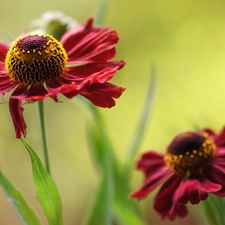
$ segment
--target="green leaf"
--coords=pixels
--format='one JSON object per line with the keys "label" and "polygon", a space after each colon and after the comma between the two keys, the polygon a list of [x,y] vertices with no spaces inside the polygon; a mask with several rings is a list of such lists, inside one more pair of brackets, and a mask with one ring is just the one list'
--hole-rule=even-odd
{"label": "green leaf", "polygon": [[220,223],[218,221],[218,216],[215,209],[217,204],[215,203],[215,199],[213,199],[214,196],[209,195],[208,199],[206,200],[202,203],[204,206],[205,214],[207,217],[211,225],[220,225]]}
{"label": "green leaf", "polygon": [[107,3],[106,0],[100,0],[100,3],[98,8],[97,11],[95,18],[96,18],[95,20],[95,24],[99,25],[103,23],[106,12]]}
{"label": "green leaf", "polygon": [[[149,86],[147,95],[146,99],[140,118],[136,128],[134,136],[133,136],[129,150],[128,158],[130,158],[126,161],[128,162],[128,166],[127,170],[130,170],[130,163],[133,163],[134,158],[136,155],[137,151],[138,151],[140,146],[143,139],[144,133],[150,117],[152,111],[154,100],[156,89],[156,81],[157,75],[156,70],[153,66],[152,68],[151,74],[151,78],[149,82]],[[125,172],[128,173],[128,171]]]}
{"label": "green leaf", "polygon": [[115,179],[114,177],[115,187],[115,194],[114,203],[115,215],[118,222],[119,220],[119,224],[128,225],[143,225],[145,224],[140,212],[139,206],[136,201],[133,200],[128,197],[131,192],[130,181],[130,177],[122,172],[122,168],[120,167],[114,167],[114,173]]}
{"label": "green leaf", "polygon": [[118,224],[135,225],[142,225],[144,224],[139,211],[138,206],[134,200],[128,199],[128,196],[131,192],[129,182],[129,177],[124,176],[124,173],[122,173],[122,168],[114,154],[109,138],[107,134],[106,129],[101,116],[97,108],[93,106],[88,106],[91,110],[93,117],[94,124],[90,122],[88,124],[88,138],[91,148],[91,152],[97,166],[100,170],[102,174],[102,179],[100,185],[99,191],[94,203],[92,213],[89,218],[88,225],[97,224],[111,224],[115,219],[121,223]]}
{"label": "green leaf", "polygon": [[22,195],[20,191],[18,191],[8,179],[0,172],[0,184],[4,190],[8,198],[9,203],[12,205],[21,221],[23,225],[42,225],[33,211],[29,206],[26,201]]}
{"label": "green leaf", "polygon": [[224,210],[225,204],[225,199],[221,197],[213,195],[214,194],[209,194],[208,198],[203,203],[205,212],[206,212],[205,214],[207,217],[210,223],[210,224],[214,225],[218,225],[225,224]]}
{"label": "green leaf", "polygon": [[151,77],[149,87],[146,99],[140,118],[138,125],[131,143],[131,147],[129,149],[129,153],[125,164],[120,167],[114,167],[115,181],[115,199],[114,204],[116,216],[117,220],[122,224],[129,225],[141,225],[146,224],[141,217],[139,208],[137,203],[133,200],[128,198],[129,194],[131,193],[131,189],[129,183],[133,161],[136,154],[139,149],[141,142],[143,139],[145,129],[151,113],[155,95],[156,89],[156,72],[154,66],[151,73]]}
{"label": "green leaf", "polygon": [[31,160],[33,173],[34,183],[36,188],[38,199],[48,221],[48,225],[61,225],[63,224],[62,219],[62,213],[60,196],[59,195],[55,184],[51,177],[45,170],[41,161],[37,155],[33,150],[25,141],[21,139],[21,140],[23,144],[26,148],[30,156]]}
{"label": "green leaf", "polygon": [[112,224],[112,199],[110,195],[110,193],[108,189],[109,186],[108,186],[106,177],[104,177],[101,182],[100,185],[98,193],[96,196],[96,198],[93,204],[91,212],[88,218],[87,225],[99,224],[103,224],[106,225]]}
{"label": "green leaf", "polygon": [[[129,225],[144,225],[144,223],[143,221],[137,213],[134,213],[131,209],[130,211],[130,207],[126,207],[126,204],[118,198],[116,198],[114,203],[116,215],[117,220],[121,222],[118,224]],[[131,200],[130,201],[131,203]]]}
{"label": "green leaf", "polygon": [[96,165],[98,165],[102,175],[99,191],[92,208],[91,213],[86,224],[89,225],[97,224],[112,225],[113,206],[114,188],[113,176],[112,157],[109,144],[107,140],[102,133],[98,126],[91,123],[89,127],[89,140],[92,151],[92,154],[96,162]]}

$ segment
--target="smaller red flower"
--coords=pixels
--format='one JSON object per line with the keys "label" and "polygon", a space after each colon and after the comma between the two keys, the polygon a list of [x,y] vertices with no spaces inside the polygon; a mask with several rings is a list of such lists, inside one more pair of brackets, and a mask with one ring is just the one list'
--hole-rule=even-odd
{"label": "smaller red flower", "polygon": [[143,154],[141,158],[137,163],[137,169],[142,170],[145,175],[145,178],[143,183],[139,190],[131,194],[132,199],[133,198],[141,199],[150,193],[162,183],[163,183],[154,201],[154,208],[160,215],[162,219],[169,218],[167,219],[174,220],[176,216],[181,217],[186,216],[188,212],[186,206],[187,203],[196,204],[207,199],[209,193],[210,193],[223,197],[225,196],[225,128],[218,134],[209,129],[200,130],[196,132],[186,132],[178,134],[169,145],[165,154],[161,154],[154,151],[150,151]]}
{"label": "smaller red flower", "polygon": [[10,46],[0,41],[0,96],[12,90],[13,90],[9,100],[9,108],[13,122],[17,138],[21,138],[21,135],[26,136],[26,124],[23,117],[23,109],[21,106],[21,101],[29,102],[33,102],[50,97],[57,102],[59,94],[63,94],[66,98],[71,98],[79,94],[85,97],[97,106],[110,108],[115,105],[115,98],[119,98],[125,88],[119,87],[108,82],[124,65],[124,61],[110,61],[116,54],[115,47],[119,39],[116,31],[112,30],[108,27],[93,26],[93,19],[91,18],[86,23],[68,31],[63,35],[60,41],[47,34],[45,35],[29,35],[19,38]]}

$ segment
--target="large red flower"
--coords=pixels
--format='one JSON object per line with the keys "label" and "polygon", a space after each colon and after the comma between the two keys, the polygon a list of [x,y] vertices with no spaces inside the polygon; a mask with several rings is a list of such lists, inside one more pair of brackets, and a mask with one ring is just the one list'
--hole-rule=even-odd
{"label": "large red flower", "polygon": [[57,95],[61,93],[69,99],[79,94],[90,100],[94,104],[101,107],[111,107],[115,105],[115,98],[119,98],[125,88],[116,86],[108,82],[124,65],[124,61],[109,61],[116,55],[115,46],[118,41],[118,37],[117,32],[106,27],[93,26],[93,19],[89,19],[86,24],[68,31],[62,36],[60,42],[48,35],[29,35],[21,37],[10,46],[0,41],[0,96],[14,89],[9,100],[9,107],[16,133],[18,139],[22,135],[26,136],[26,125],[23,116],[23,109],[21,106],[21,101],[29,102],[33,102],[50,97],[57,102],[58,100]]}
{"label": "large red flower", "polygon": [[207,199],[209,193],[210,193],[223,197],[225,196],[225,127],[221,133],[217,134],[213,131],[209,129],[200,130],[196,132],[186,132],[178,134],[169,145],[165,154],[161,154],[154,151],[150,151],[143,154],[141,158],[137,163],[137,168],[145,173],[145,178],[143,183],[139,190],[131,194],[131,197],[139,199],[143,198],[151,192],[158,186],[163,183],[154,201],[154,208],[160,215],[163,220],[167,217],[171,220],[174,220],[176,216],[183,217],[187,215],[187,210],[186,205],[189,201],[192,204],[198,204],[199,202]]}

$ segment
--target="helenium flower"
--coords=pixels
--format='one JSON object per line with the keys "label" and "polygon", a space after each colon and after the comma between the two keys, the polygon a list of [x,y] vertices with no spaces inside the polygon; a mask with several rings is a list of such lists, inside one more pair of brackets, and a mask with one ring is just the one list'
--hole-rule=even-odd
{"label": "helenium flower", "polygon": [[171,142],[166,149],[164,154],[153,151],[149,151],[143,154],[137,163],[137,168],[143,172],[145,176],[143,183],[139,189],[131,194],[131,197],[139,199],[144,198],[161,184],[162,185],[154,200],[154,208],[160,215],[162,219],[169,218],[170,220],[174,220],[176,216],[183,217],[188,213],[186,205],[189,201],[192,204],[196,204],[207,199],[209,193],[223,197],[225,196],[225,128],[218,134],[209,129],[200,130],[195,132],[189,131],[178,134]]}
{"label": "helenium flower", "polygon": [[16,137],[19,138],[23,135],[26,136],[26,124],[23,117],[23,109],[21,106],[21,101],[29,102],[33,102],[50,97],[57,102],[58,100],[58,94],[62,94],[68,98],[71,98],[79,94],[91,101],[95,105],[109,108],[115,105],[115,98],[119,98],[125,88],[119,87],[108,82],[124,65],[124,61],[110,61],[116,54],[115,46],[118,41],[118,37],[117,32],[107,27],[93,26],[93,19],[89,19],[85,25],[81,25],[69,30],[61,37],[60,42],[48,34],[44,35],[33,34],[20,37],[14,42],[10,46],[0,41],[0,96],[12,90],[13,90],[9,100],[9,108],[15,129]]}

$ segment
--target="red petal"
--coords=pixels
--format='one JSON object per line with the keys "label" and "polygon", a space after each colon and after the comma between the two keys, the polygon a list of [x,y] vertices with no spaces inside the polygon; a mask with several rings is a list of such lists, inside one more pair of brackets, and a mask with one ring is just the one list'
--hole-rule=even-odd
{"label": "red petal", "polygon": [[[26,136],[26,125],[23,116],[23,108],[21,106],[21,101],[19,100],[10,98],[9,103],[9,108],[13,122],[16,134],[16,138],[20,138],[22,134],[25,138]],[[17,95],[21,91],[20,89],[16,89],[13,93],[12,95]]]}
{"label": "red petal", "polygon": [[225,147],[225,127],[224,127],[221,132],[217,135],[216,136],[214,139],[215,143],[217,147]]}
{"label": "red petal", "polygon": [[6,55],[9,49],[9,46],[0,40],[0,60],[1,62],[5,62]]}
{"label": "red petal", "polygon": [[172,222],[174,220],[176,216],[179,216],[181,218],[185,217],[188,213],[186,205],[179,204],[175,204],[174,206],[173,204],[170,210],[167,215],[164,215],[166,216],[161,218],[163,219],[167,216]]}
{"label": "red petal", "polygon": [[71,98],[78,94],[79,94],[80,90],[83,87],[79,85],[78,87],[75,82],[67,83],[61,83],[61,80],[53,80],[55,81],[48,82],[47,86],[48,90],[48,96],[52,98],[56,101],[58,101],[57,96],[60,93],[67,97],[67,98]]}
{"label": "red petal", "polygon": [[20,92],[14,93],[15,94],[11,96],[11,98],[20,100],[21,101],[31,101],[36,102],[34,101],[42,100],[48,97],[48,93],[46,89],[44,88],[42,84],[35,84],[37,85],[33,85],[28,89],[27,85],[21,85],[17,88],[20,89]]}
{"label": "red petal", "polygon": [[174,193],[179,186],[180,183],[183,177],[176,174],[174,174],[167,180],[161,188],[156,197],[154,201],[154,209],[160,214],[162,219],[164,219],[167,217],[171,220],[175,220],[173,219],[177,216],[182,217],[186,216],[187,212],[186,206],[175,202],[173,201],[173,197]]}
{"label": "red petal", "polygon": [[94,18],[90,18],[86,23],[87,24],[83,25],[77,27],[73,29],[68,30],[63,36],[62,36],[60,41],[63,46],[67,52],[67,54],[72,47],[80,42],[85,34],[85,31],[92,29],[93,19]]}
{"label": "red petal", "polygon": [[93,27],[93,19],[89,19],[86,24],[71,30],[70,30],[63,35],[60,41],[65,49],[67,53],[70,62],[88,62],[101,61],[105,61],[109,60],[114,57],[115,53],[115,45],[118,41],[118,36],[116,32],[107,27],[103,28],[98,26]]}
{"label": "red petal", "polygon": [[7,80],[8,81],[1,82],[1,78],[0,81],[0,95],[3,95],[8,92],[12,90],[17,84],[13,84]]}
{"label": "red petal", "polygon": [[97,106],[110,108],[114,106],[115,105],[115,101],[114,98],[119,98],[124,90],[125,90],[125,88],[119,87],[109,83],[106,83],[102,84],[93,84],[81,90],[80,94],[89,100],[95,105]]}
{"label": "red petal", "polygon": [[189,201],[193,204],[197,204],[201,201],[206,200],[207,196],[208,198],[208,193],[211,193],[219,191],[221,189],[221,185],[212,182],[207,179],[203,178],[201,181],[196,179],[190,180],[191,179],[184,180],[181,182],[174,195],[174,201],[178,203],[185,204]]}
{"label": "red petal", "polygon": [[125,61],[113,61],[115,62],[108,61],[110,62],[94,63],[90,63],[83,65],[79,66],[69,67],[64,77],[68,80],[74,81],[77,83],[81,83],[84,79],[86,82],[87,78],[91,83],[103,83],[109,80],[116,74],[117,70],[120,70],[125,65]]}
{"label": "red petal", "polygon": [[224,127],[219,134],[216,133],[212,130],[210,129],[206,129],[200,130],[207,133],[214,141],[217,147],[225,147],[225,127]]}
{"label": "red petal", "polygon": [[58,101],[57,96],[57,95],[61,93],[61,94],[66,95],[68,92],[71,93],[73,92],[74,95],[72,97],[76,94],[74,94],[75,91],[77,95],[82,86],[78,86],[73,82],[69,84],[64,84],[62,83],[58,80],[53,80],[48,82],[47,83],[47,89],[46,91],[45,87],[41,84],[32,85],[27,91],[27,86],[25,86],[19,85],[21,86],[17,88],[21,90],[21,91],[11,96],[11,98],[20,100],[21,101],[30,101],[34,102],[39,100],[43,100],[49,97],[50,97],[57,102]]}
{"label": "red petal", "polygon": [[212,130],[208,128],[205,129],[199,130],[206,133],[210,136],[212,137],[216,135],[216,133]]}
{"label": "red petal", "polygon": [[142,155],[140,159],[137,163],[137,169],[141,170],[145,173],[145,177],[151,176],[152,175],[160,169],[160,168],[165,167],[164,156],[164,154],[161,154],[157,152],[152,151],[148,151]]}
{"label": "red petal", "polygon": [[224,172],[217,168],[216,164],[215,164],[206,171],[204,171],[204,172],[209,180],[214,183],[221,185],[223,187],[218,191],[213,193],[213,194],[223,197],[225,197],[225,176]]}
{"label": "red petal", "polygon": [[0,64],[0,95],[3,95],[8,92],[12,90],[17,84],[16,82],[11,81],[11,79],[7,75],[3,64]]}
{"label": "red petal", "polygon": [[225,148],[223,147],[217,147],[216,156],[214,160],[219,161],[217,160],[222,161],[224,162],[225,158]]}
{"label": "red petal", "polygon": [[142,198],[146,197],[146,195],[153,191],[156,187],[164,181],[171,173],[171,172],[164,164],[164,167],[159,168],[157,172],[153,173],[153,174],[148,176],[144,181],[143,184],[140,189],[131,194],[130,197],[137,198],[139,199]]}
{"label": "red petal", "polygon": [[145,176],[145,179],[140,189],[137,191],[131,194],[130,197],[139,198],[137,199],[142,198],[144,197],[152,191],[170,175],[171,173],[170,169],[165,165],[164,159],[164,155],[153,151],[149,151],[145,153],[144,153],[141,158],[137,163],[137,169],[142,170]]}

